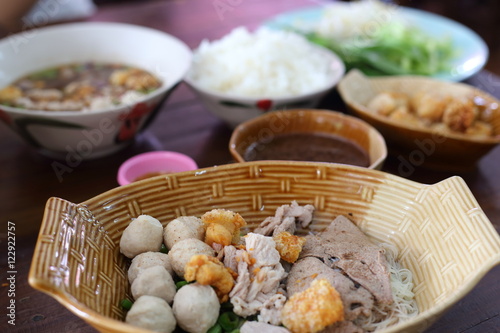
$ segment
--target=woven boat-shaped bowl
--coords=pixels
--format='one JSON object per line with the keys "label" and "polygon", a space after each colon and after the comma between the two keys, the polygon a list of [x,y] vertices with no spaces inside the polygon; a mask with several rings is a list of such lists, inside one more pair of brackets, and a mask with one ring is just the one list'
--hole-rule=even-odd
{"label": "woven boat-shaped bowl", "polygon": [[307,162],[260,161],[224,165],[152,178],[116,188],[80,203],[72,203],[59,198],[50,198],[47,203],[29,275],[30,285],[52,296],[71,311],[101,332],[147,332],[123,323],[124,313],[120,306],[120,299],[131,297],[127,277],[127,261],[119,252],[119,242],[122,232],[133,218],[141,214],[151,214],[164,224],[180,215],[200,215],[216,207],[238,211],[252,228],[266,217],[273,215],[277,207],[295,200],[300,204],[313,204],[316,208],[312,229],[321,230],[337,215],[346,214],[376,242],[390,242],[399,249],[399,261],[413,272],[415,297],[420,310],[419,316],[379,332],[420,332],[427,328],[474,287],[489,270],[500,262],[500,237],[461,178],[456,176],[432,185],[425,185],[376,170],[345,165]]}
{"label": "woven boat-shaped bowl", "polygon": [[486,102],[500,105],[500,101],[487,93],[467,84],[447,82],[421,76],[400,76],[368,77],[357,70],[352,70],[339,82],[338,91],[346,105],[352,113],[369,123],[382,133],[388,144],[389,152],[397,156],[402,163],[410,163],[412,167],[425,166],[430,168],[456,172],[470,170],[474,168],[478,161],[500,142],[500,107],[493,111],[489,122],[493,125],[494,136],[486,138],[473,137],[461,133],[439,132],[429,127],[419,127],[378,114],[366,106],[380,92],[400,92],[410,97],[423,90],[450,96],[478,96],[483,98]]}

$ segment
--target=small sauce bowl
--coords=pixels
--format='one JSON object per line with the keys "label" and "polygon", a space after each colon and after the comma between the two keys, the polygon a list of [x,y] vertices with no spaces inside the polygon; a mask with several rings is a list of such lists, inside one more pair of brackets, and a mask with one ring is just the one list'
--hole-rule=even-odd
{"label": "small sauce bowl", "polygon": [[[264,149],[284,135],[292,134],[332,136],[346,141],[356,145],[368,155],[367,167],[371,169],[381,169],[387,156],[387,149],[384,137],[373,127],[361,119],[332,110],[310,109],[291,109],[293,110],[273,111],[242,123],[234,129],[229,142],[229,150],[236,162],[247,162],[253,160],[252,158],[247,159],[249,149],[253,147]],[[304,153],[301,157],[296,155],[295,160],[309,161]],[[329,163],[341,163],[341,161],[334,162],[325,160],[311,160]],[[303,141],[305,145],[310,145],[311,141]],[[305,146],[301,145],[299,150],[303,150]],[[275,159],[280,160],[277,154]]]}
{"label": "small sauce bowl", "polygon": [[196,162],[191,157],[177,152],[169,151],[155,151],[140,154],[130,158],[123,163],[118,170],[117,180],[120,186],[129,184],[136,181],[163,174],[173,173],[198,169]]}

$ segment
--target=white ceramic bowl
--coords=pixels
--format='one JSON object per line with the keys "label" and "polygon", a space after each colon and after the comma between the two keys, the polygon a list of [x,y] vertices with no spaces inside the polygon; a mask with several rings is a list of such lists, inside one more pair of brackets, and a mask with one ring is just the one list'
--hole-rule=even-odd
{"label": "white ceramic bowl", "polygon": [[189,74],[185,77],[185,81],[199,97],[206,108],[216,116],[224,121],[229,127],[234,128],[241,123],[261,115],[266,112],[273,110],[280,110],[300,108],[315,108],[326,94],[334,88],[341,79],[345,73],[345,66],[341,59],[334,53],[322,47],[311,45],[314,49],[330,58],[331,64],[331,74],[326,84],[320,88],[315,89],[301,94],[278,97],[270,96],[254,96],[250,97],[241,95],[223,93],[207,89],[191,78]]}
{"label": "white ceramic bowl", "polygon": [[0,41],[0,56],[2,63],[0,70],[0,87],[7,86],[20,77],[27,74],[50,67],[69,63],[90,61],[126,64],[148,70],[164,82],[159,89],[149,94],[142,100],[133,105],[115,107],[99,111],[80,112],[76,111],[47,111],[27,110],[0,105],[0,118],[26,141],[35,147],[43,154],[60,159],[90,159],[110,154],[123,148],[133,141],[135,135],[150,123],[161,105],[186,74],[191,63],[192,52],[182,41],[164,32],[144,27],[118,23],[107,23],[88,22],[57,25],[20,33]]}

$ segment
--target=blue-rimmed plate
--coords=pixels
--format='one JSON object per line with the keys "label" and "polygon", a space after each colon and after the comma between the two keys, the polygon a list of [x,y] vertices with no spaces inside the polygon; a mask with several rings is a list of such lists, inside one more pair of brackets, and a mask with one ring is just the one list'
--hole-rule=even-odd
{"label": "blue-rimmed plate", "polygon": [[[466,79],[480,71],[485,65],[489,55],[488,47],[482,38],[469,28],[457,22],[442,16],[420,10],[404,7],[398,7],[399,14],[411,24],[421,29],[432,36],[439,36],[443,35],[447,36],[451,39],[456,52],[456,55],[449,66],[450,70],[432,75],[432,77],[449,81],[461,81]],[[275,29],[285,29],[298,24],[309,25],[320,20],[324,7],[318,6],[299,9],[278,15],[264,23],[265,26]],[[340,2],[328,4],[328,6],[345,6],[349,4]]]}

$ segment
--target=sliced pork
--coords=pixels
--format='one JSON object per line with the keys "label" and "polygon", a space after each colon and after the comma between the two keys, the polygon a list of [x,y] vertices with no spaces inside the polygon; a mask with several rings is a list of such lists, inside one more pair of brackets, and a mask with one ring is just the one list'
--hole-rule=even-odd
{"label": "sliced pork", "polygon": [[283,205],[277,208],[274,216],[266,218],[253,232],[267,236],[276,235],[284,231],[294,234],[297,228],[297,222],[302,228],[306,228],[311,223],[315,207],[312,205],[308,205],[300,206],[296,201],[292,201],[290,205]]}
{"label": "sliced pork", "polygon": [[391,304],[393,301],[388,264],[382,248],[371,242],[365,234],[352,222],[344,216],[339,216],[321,233],[316,236],[309,235],[300,257],[300,258],[315,257],[321,260],[332,268],[341,270],[345,274],[354,281],[362,286],[372,293],[377,301],[383,305]]}

